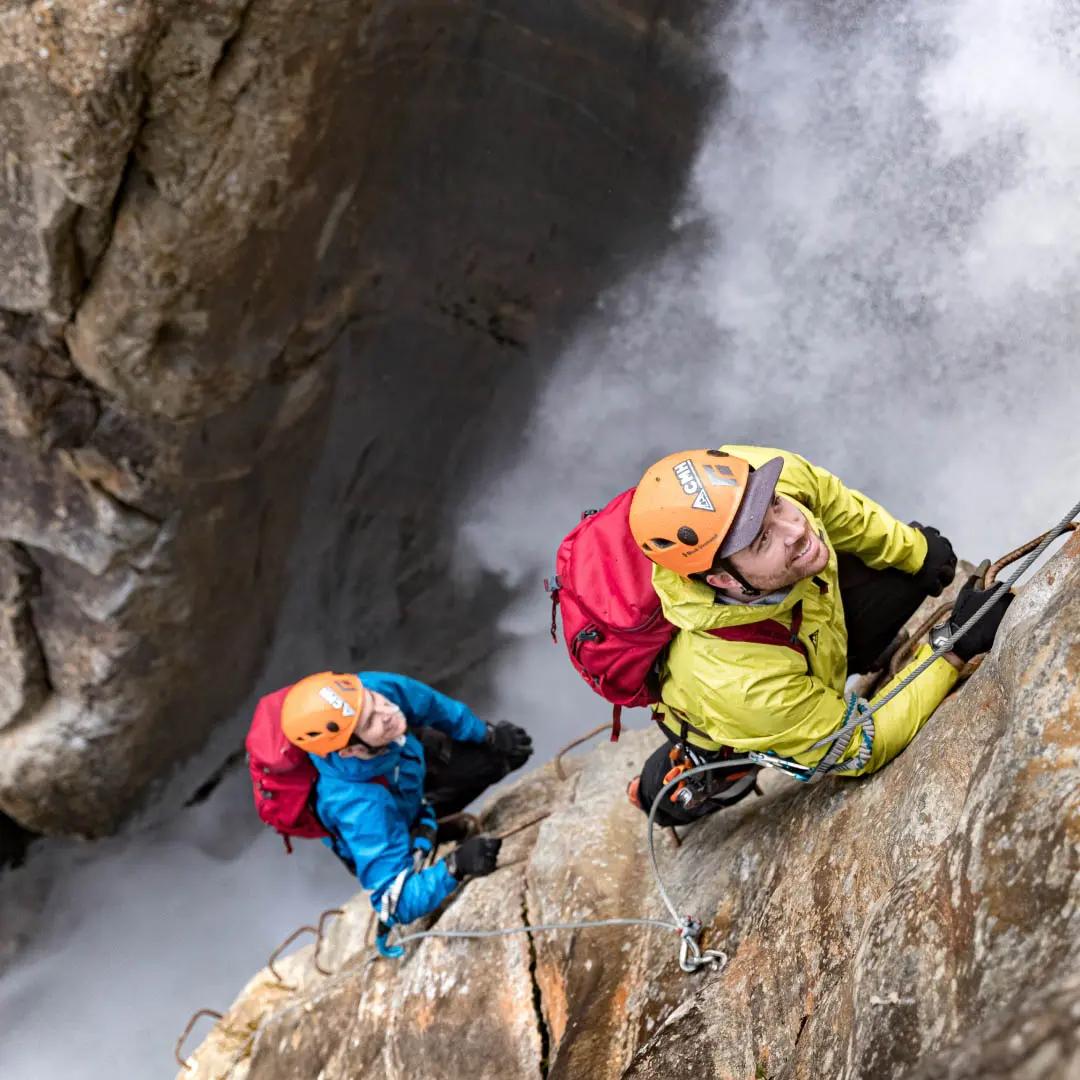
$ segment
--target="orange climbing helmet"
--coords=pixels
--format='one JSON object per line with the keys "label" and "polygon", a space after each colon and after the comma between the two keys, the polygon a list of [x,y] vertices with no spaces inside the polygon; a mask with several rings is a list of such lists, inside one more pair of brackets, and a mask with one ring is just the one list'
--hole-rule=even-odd
{"label": "orange climbing helmet", "polygon": [[636,541],[649,560],[683,576],[710,571],[718,555],[726,556],[743,549],[755,539],[770,503],[783,465],[783,457],[774,458],[755,470],[746,460],[717,449],[696,449],[668,455],[645,471],[633,497],[629,513],[629,526]]}
{"label": "orange climbing helmet", "polygon": [[281,711],[281,728],[287,739],[302,750],[321,756],[342,749],[348,742],[358,723],[364,705],[365,691],[358,677],[354,674],[323,672],[303,678],[291,687],[284,699]]}

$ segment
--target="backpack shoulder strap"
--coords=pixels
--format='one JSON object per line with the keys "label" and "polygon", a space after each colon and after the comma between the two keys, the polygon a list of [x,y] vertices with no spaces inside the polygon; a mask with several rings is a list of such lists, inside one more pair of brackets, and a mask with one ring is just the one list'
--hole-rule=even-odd
{"label": "backpack shoulder strap", "polygon": [[726,640],[783,646],[792,649],[808,659],[808,652],[798,636],[802,621],[802,603],[800,599],[792,608],[792,620],[790,628],[776,620],[770,619],[737,626],[708,630],[709,635]]}

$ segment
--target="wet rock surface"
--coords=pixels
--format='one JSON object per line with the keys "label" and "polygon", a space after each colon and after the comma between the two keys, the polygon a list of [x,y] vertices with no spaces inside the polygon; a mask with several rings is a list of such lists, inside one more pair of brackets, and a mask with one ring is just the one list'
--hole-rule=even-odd
{"label": "wet rock surface", "polygon": [[154,776],[199,745],[252,688],[289,580],[298,599],[289,612],[299,645],[281,676],[370,657],[453,687],[493,646],[481,603],[447,584],[448,513],[482,447],[512,436],[554,343],[645,247],[662,243],[707,100],[716,89],[700,55],[701,0],[579,0],[564,4],[335,0],[215,0],[209,3],[36,1],[0,4],[0,112],[5,154],[0,182],[0,622],[4,656],[0,702],[0,812],[34,832],[98,835],[113,829]]}
{"label": "wet rock surface", "polygon": [[[731,958],[723,972],[681,973],[675,934],[658,928],[616,928],[466,942],[424,940],[400,962],[375,960],[364,941],[369,919],[360,895],[336,923],[320,955],[329,977],[315,971],[310,947],[289,957],[285,991],[265,970],[256,977],[191,1059],[195,1078],[281,1078],[512,1076],[661,1078],[688,1071],[705,1077],[994,1078],[1069,1080],[1080,1065],[1078,992],[1080,895],[1080,537],[1076,536],[1019,592],[992,653],[970,680],[944,702],[911,746],[880,774],[859,780],[832,779],[808,789],[772,772],[764,775],[764,794],[686,830],[680,847],[658,832],[659,862],[675,905],[704,922],[703,945],[725,949]],[[642,817],[625,802],[624,787],[657,736],[630,732],[620,743],[574,759],[566,781],[546,765],[491,802],[484,827],[501,832],[547,809],[551,816],[507,841],[506,868],[464,887],[437,921],[440,928],[511,926],[555,920],[665,914],[648,868]]]}

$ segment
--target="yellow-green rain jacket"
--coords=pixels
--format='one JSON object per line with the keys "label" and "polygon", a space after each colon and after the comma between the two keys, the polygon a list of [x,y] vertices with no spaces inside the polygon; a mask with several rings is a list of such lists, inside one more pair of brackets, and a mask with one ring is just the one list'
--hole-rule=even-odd
{"label": "yellow-green rain jacket", "polygon": [[[776,491],[795,500],[827,545],[831,556],[822,572],[793,586],[780,603],[767,605],[717,603],[714,590],[656,565],[652,580],[667,619],[680,628],[671,643],[662,675],[660,713],[672,731],[680,732],[680,716],[715,742],[690,734],[689,742],[702,746],[726,745],[741,751],[770,751],[808,766],[816,765],[829,748],[812,745],[841,728],[847,705],[843,692],[847,671],[847,632],[838,584],[836,550],[850,552],[874,570],[895,567],[911,574],[921,569],[927,550],[923,533],[896,520],[883,508],[798,455],[779,450],[747,446],[725,446],[726,450],[758,467],[778,455],[785,460]],[[941,657],[898,696],[873,716],[875,731],[872,754],[864,766],[849,776],[875,771],[896,755],[910,742],[959,677],[954,667]],[[725,640],[711,635],[707,631],[771,619],[790,626],[793,606],[801,600],[803,617],[798,636],[808,656],[779,645]],[[933,650],[924,644],[907,667],[878,693],[879,698]],[[842,759],[853,757],[859,749],[862,731],[856,728]]]}

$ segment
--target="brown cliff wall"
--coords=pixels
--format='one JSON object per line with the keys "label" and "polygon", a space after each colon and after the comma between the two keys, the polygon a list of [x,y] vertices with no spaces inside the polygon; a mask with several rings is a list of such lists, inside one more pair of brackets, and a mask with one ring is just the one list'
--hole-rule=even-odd
{"label": "brown cliff wall", "polygon": [[416,673],[443,680],[467,670],[492,647],[479,607],[447,585],[444,516],[482,441],[513,432],[552,343],[644,246],[660,243],[711,85],[695,43],[699,0],[574,0],[570,3],[266,0],[88,5],[76,0],[0,4],[0,119],[4,132],[0,233],[0,641],[0,810],[33,831],[99,834],[112,828],[154,775],[196,746],[247,692],[273,632],[291,551],[297,666],[355,662],[377,642],[383,664],[408,650]]}

